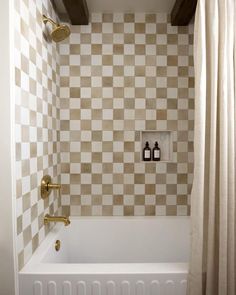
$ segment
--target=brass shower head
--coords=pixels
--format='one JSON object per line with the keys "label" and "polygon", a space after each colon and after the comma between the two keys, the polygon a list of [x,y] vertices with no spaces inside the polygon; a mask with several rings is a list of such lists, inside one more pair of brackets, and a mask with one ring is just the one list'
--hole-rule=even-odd
{"label": "brass shower head", "polygon": [[62,41],[68,37],[69,37],[70,33],[70,29],[67,25],[63,24],[56,23],[56,22],[44,15],[43,16],[43,21],[45,25],[48,22],[50,22],[52,25],[53,30],[52,31],[50,34],[53,41],[58,42]]}

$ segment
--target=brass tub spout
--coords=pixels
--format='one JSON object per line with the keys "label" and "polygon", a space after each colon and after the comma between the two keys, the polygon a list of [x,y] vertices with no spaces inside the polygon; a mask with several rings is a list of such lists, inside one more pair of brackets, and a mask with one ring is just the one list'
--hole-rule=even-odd
{"label": "brass tub spout", "polygon": [[68,226],[70,223],[69,217],[63,216],[51,216],[48,214],[46,214],[44,218],[44,225],[46,225],[50,223],[51,222],[63,222],[65,226]]}

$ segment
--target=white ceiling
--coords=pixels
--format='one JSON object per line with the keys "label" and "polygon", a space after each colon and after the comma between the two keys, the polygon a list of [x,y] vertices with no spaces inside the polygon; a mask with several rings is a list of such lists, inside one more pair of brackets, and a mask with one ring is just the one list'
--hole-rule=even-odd
{"label": "white ceiling", "polygon": [[[97,12],[148,12],[146,13],[155,12],[153,13],[159,12],[163,12],[170,13],[172,8],[173,8],[175,1],[176,0],[87,0],[88,7],[90,13]],[[63,3],[62,5],[62,0],[55,1],[58,11],[64,14],[65,10]]]}

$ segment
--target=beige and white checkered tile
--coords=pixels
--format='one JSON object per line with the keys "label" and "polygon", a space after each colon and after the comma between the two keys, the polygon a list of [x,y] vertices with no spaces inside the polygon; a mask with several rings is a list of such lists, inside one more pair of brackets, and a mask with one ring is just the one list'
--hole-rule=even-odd
{"label": "beige and white checkered tile", "polygon": [[16,176],[17,220],[17,240],[18,258],[19,270],[25,264],[48,232],[49,228],[43,226],[43,217],[45,213],[57,214],[61,207],[61,200],[55,195],[51,195],[49,199],[45,200],[40,199],[39,189],[40,181],[43,175],[48,174],[52,176],[54,181],[60,181],[60,157],[59,130],[60,126],[59,110],[60,102],[58,97],[59,91],[59,59],[58,48],[47,40],[42,21],[42,14],[44,13],[55,18],[55,14],[51,6],[50,1],[23,1],[15,0],[15,85],[15,120],[16,142]]}
{"label": "beige and white checkered tile", "polygon": [[[92,14],[90,26],[73,27],[69,42],[60,45],[60,60],[61,132],[60,130],[63,192],[62,204],[64,212],[74,215],[189,215],[189,197],[192,183],[193,163],[193,131],[194,87],[192,50],[193,36],[193,27],[172,27],[166,14],[99,14]],[[143,163],[140,158],[140,133],[144,130],[173,130],[173,163]]]}

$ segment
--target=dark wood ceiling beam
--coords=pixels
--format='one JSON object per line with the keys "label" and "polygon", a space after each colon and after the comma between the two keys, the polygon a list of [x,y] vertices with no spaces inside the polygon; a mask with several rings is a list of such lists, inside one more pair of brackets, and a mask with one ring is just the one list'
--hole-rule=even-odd
{"label": "dark wood ceiling beam", "polygon": [[88,25],[89,21],[89,13],[87,4],[86,0],[63,0],[63,3],[68,14],[68,16],[72,25]]}
{"label": "dark wood ceiling beam", "polygon": [[171,13],[171,24],[174,26],[184,26],[189,24],[191,20],[195,13],[197,2],[197,0],[176,0],[176,1]]}

